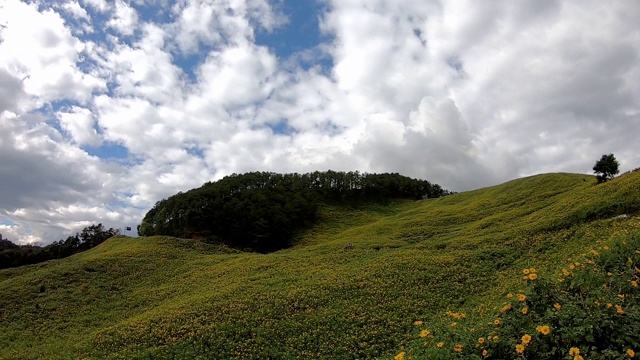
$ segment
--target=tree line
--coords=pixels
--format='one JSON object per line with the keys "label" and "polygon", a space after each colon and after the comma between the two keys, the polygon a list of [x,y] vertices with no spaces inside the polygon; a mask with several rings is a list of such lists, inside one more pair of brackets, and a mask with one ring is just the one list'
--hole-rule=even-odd
{"label": "tree line", "polygon": [[64,258],[80,252],[88,250],[98,245],[113,236],[119,234],[119,230],[111,228],[107,229],[101,223],[85,227],[82,232],[54,242],[46,246],[28,245],[18,245],[7,239],[3,239],[0,233],[0,269],[15,267],[43,262],[48,260]]}
{"label": "tree line", "polygon": [[208,182],[198,188],[161,200],[146,214],[138,228],[138,233],[143,236],[162,235],[191,238],[199,237],[223,243],[233,247],[262,252],[270,252],[291,246],[293,235],[301,229],[310,226],[315,221],[318,208],[322,203],[357,203],[371,201],[388,201],[392,199],[416,199],[440,197],[450,193],[437,185],[424,180],[413,179],[396,173],[372,174],[355,172],[318,171],[305,174],[280,174],[269,172],[254,172],[230,175],[216,182]]}

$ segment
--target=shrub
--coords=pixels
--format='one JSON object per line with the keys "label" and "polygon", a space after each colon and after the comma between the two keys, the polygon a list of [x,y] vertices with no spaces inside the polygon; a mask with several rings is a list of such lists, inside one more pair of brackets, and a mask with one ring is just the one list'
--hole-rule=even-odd
{"label": "shrub", "polygon": [[614,240],[612,244],[599,246],[570,260],[557,277],[550,278],[538,273],[535,268],[523,269],[522,278],[525,283],[523,290],[507,294],[501,308],[496,310],[491,321],[478,326],[478,322],[470,322],[464,314],[449,312],[450,324],[430,326],[419,321],[415,323],[420,341],[419,345],[407,351],[411,358],[446,359],[460,358],[483,359],[630,359],[640,348],[640,287],[640,235],[636,233]]}

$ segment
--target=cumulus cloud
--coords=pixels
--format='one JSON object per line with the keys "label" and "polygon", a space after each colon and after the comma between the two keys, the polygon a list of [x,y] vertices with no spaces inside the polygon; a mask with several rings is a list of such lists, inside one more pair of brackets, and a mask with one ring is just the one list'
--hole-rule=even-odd
{"label": "cumulus cloud", "polygon": [[91,20],[90,17],[85,9],[76,1],[68,1],[62,5],[62,8],[70,13],[71,13],[74,18],[89,21]]}
{"label": "cumulus cloud", "polygon": [[8,0],[4,3],[0,17],[0,23],[5,24],[2,30],[2,41],[0,45],[0,62],[13,76],[23,79],[25,93],[35,96],[30,108],[35,109],[47,103],[64,99],[85,103],[89,100],[94,90],[103,89],[105,85],[104,81],[80,70],[76,63],[85,46],[76,38],[72,36],[61,15],[51,9],[40,12],[35,4],[30,5],[14,0]]}
{"label": "cumulus cloud", "polygon": [[60,133],[45,123],[41,116],[31,115],[16,117],[9,117],[5,114],[0,117],[0,167],[2,171],[3,185],[0,189],[0,216],[11,219],[16,225],[11,226],[13,232],[23,234],[26,241],[46,240],[50,241],[57,240],[61,234],[70,232],[93,221],[101,222],[109,219],[115,223],[121,223],[132,211],[124,211],[117,213],[103,205],[116,202],[115,192],[116,179],[112,174],[122,171],[119,165],[105,162],[64,141]]}
{"label": "cumulus cloud", "polygon": [[86,145],[97,146],[101,144],[101,139],[95,128],[95,120],[90,110],[89,109],[73,106],[67,111],[59,112],[56,114],[58,119],[61,124],[63,129],[69,133],[76,144],[81,146]]}
{"label": "cumulus cloud", "polygon": [[[640,125],[640,26],[640,5],[629,2],[604,3],[591,0],[579,3],[557,0],[481,3],[470,1],[360,0],[326,2],[319,19],[322,43],[295,53],[285,53],[258,35],[286,33],[289,20],[282,3],[266,1],[152,0],[121,1],[71,0],[50,6],[6,0],[0,12],[0,174],[7,180],[0,192],[0,215],[15,224],[2,228],[22,241],[53,240],[92,221],[134,226],[147,209],[160,199],[232,173],[257,170],[297,172],[331,169],[401,173],[434,181],[451,190],[468,190],[539,172],[566,171],[588,173],[601,154],[614,152],[625,170],[637,167],[640,157],[633,147]],[[125,148],[123,159],[108,159],[111,147]]]}
{"label": "cumulus cloud", "polygon": [[24,90],[24,85],[22,80],[14,76],[5,69],[0,68],[0,114],[5,111],[20,112],[24,103],[22,102],[26,99],[26,94]]}
{"label": "cumulus cloud", "polygon": [[107,25],[115,30],[122,35],[129,36],[133,35],[137,25],[138,21],[138,15],[135,9],[130,6],[122,0],[117,0],[115,3],[113,14]]}
{"label": "cumulus cloud", "polygon": [[82,0],[82,3],[86,6],[90,7],[96,10],[101,13],[103,13],[107,11],[111,8],[111,5],[106,1],[108,0]]}
{"label": "cumulus cloud", "polygon": [[255,38],[255,23],[263,29],[270,31],[286,22],[286,17],[275,11],[266,0],[233,1],[227,0],[223,1],[195,0],[180,0],[173,7],[173,12],[177,19],[171,26],[172,30],[175,34],[175,41],[180,50],[187,54],[197,52],[201,46],[208,48],[219,48],[227,44],[235,45]]}

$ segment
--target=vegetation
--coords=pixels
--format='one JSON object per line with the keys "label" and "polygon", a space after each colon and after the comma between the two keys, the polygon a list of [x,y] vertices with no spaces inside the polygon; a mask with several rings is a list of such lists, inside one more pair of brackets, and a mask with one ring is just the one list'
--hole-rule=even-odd
{"label": "vegetation", "polygon": [[612,153],[607,155],[602,155],[601,159],[597,161],[593,168],[594,172],[597,177],[598,183],[602,183],[607,181],[613,179],[615,175],[619,173],[619,164]]}
{"label": "vegetation", "polygon": [[[626,256],[637,264],[640,227],[640,172],[633,172],[596,186],[592,176],[565,174],[547,174],[515,180],[501,185],[426,201],[395,200],[386,204],[368,202],[355,206],[331,203],[319,208],[316,223],[296,235],[294,247],[267,254],[247,253],[203,242],[159,236],[135,239],[117,236],[92,249],[64,259],[0,271],[0,359],[58,359],[83,358],[134,359],[162,358],[289,359],[320,359],[393,358],[403,351],[405,359],[412,358],[483,356],[481,352],[470,354],[479,337],[462,329],[485,329],[504,340],[504,350],[486,348],[496,356],[500,350],[512,357],[525,334],[531,336],[522,356],[530,358],[546,353],[544,339],[552,339],[565,359],[574,346],[585,359],[595,356],[589,339],[582,336],[597,321],[618,327],[606,338],[593,336],[619,356],[628,356],[627,350],[639,351],[632,341],[617,335],[625,331],[638,340],[637,304]],[[593,319],[580,308],[590,297],[602,299]],[[612,293],[601,287],[602,273],[592,274],[593,269],[606,269]],[[465,339],[475,336],[462,344],[462,354],[454,353],[453,335]],[[534,267],[537,278],[524,283],[522,269]],[[531,322],[520,325],[523,304],[528,305]],[[443,332],[455,321],[460,334]],[[489,325],[499,313],[502,326]],[[549,335],[535,328],[549,325]],[[512,309],[504,313],[499,312],[510,301]],[[580,283],[581,273],[594,279]],[[445,341],[448,347],[439,349],[436,343]],[[527,296],[525,303],[518,300],[519,293]],[[618,314],[615,305],[621,306],[625,314]],[[564,277],[562,268],[573,273]]]}
{"label": "vegetation", "polygon": [[102,243],[113,236],[119,234],[119,231],[112,228],[106,229],[101,223],[88,226],[83,229],[81,233],[74,236],[70,236],[65,240],[60,240],[46,246],[26,245],[18,245],[13,243],[7,239],[3,239],[0,233],[0,269],[15,267],[30,264],[34,264],[53,259],[60,259],[92,248]]}
{"label": "vegetation", "polygon": [[625,359],[634,357],[636,351],[640,351],[640,287],[640,233],[636,232],[632,234],[622,234],[607,241],[598,241],[591,250],[567,259],[567,265],[555,276],[543,276],[533,267],[523,269],[522,274],[524,284],[515,290],[506,294],[501,309],[495,308],[490,322],[477,326],[480,321],[469,321],[464,313],[448,312],[450,322],[437,330],[420,321],[413,323],[418,327],[420,343],[416,343],[410,354],[419,358],[436,359],[455,359],[460,357],[482,359]]}
{"label": "vegetation", "polygon": [[308,228],[316,219],[317,210],[321,203],[333,202],[354,203],[365,201],[388,201],[392,199],[419,199],[423,197],[439,197],[449,193],[438,186],[423,180],[418,180],[395,174],[366,174],[329,171],[304,174],[282,174],[258,172],[227,176],[219,181],[206,183],[201,187],[184,193],[180,193],[159,202],[147,213],[138,229],[139,234],[145,236],[160,235],[207,238],[235,247],[263,252],[270,252],[291,246],[293,236],[301,229]]}

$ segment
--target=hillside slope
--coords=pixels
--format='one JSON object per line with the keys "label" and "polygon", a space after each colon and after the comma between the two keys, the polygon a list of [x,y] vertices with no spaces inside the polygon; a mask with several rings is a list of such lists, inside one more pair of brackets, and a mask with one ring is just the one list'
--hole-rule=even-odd
{"label": "hillside slope", "polygon": [[[388,206],[370,205],[356,208],[324,207],[321,212],[322,221],[300,236],[297,247],[269,254],[242,253],[197,242],[164,237],[138,238],[116,237],[91,250],[69,258],[0,272],[0,359],[139,358],[316,358],[339,359],[391,357],[402,344],[409,341],[413,319],[433,319],[449,309],[474,308],[497,301],[522,267],[535,265],[541,272],[557,272],[566,257],[591,247],[596,241],[639,230],[640,172],[634,172],[597,186],[594,177],[570,174],[548,174],[519,179],[497,186],[426,201],[395,202]],[[632,215],[624,221],[611,218],[622,213]]]}

